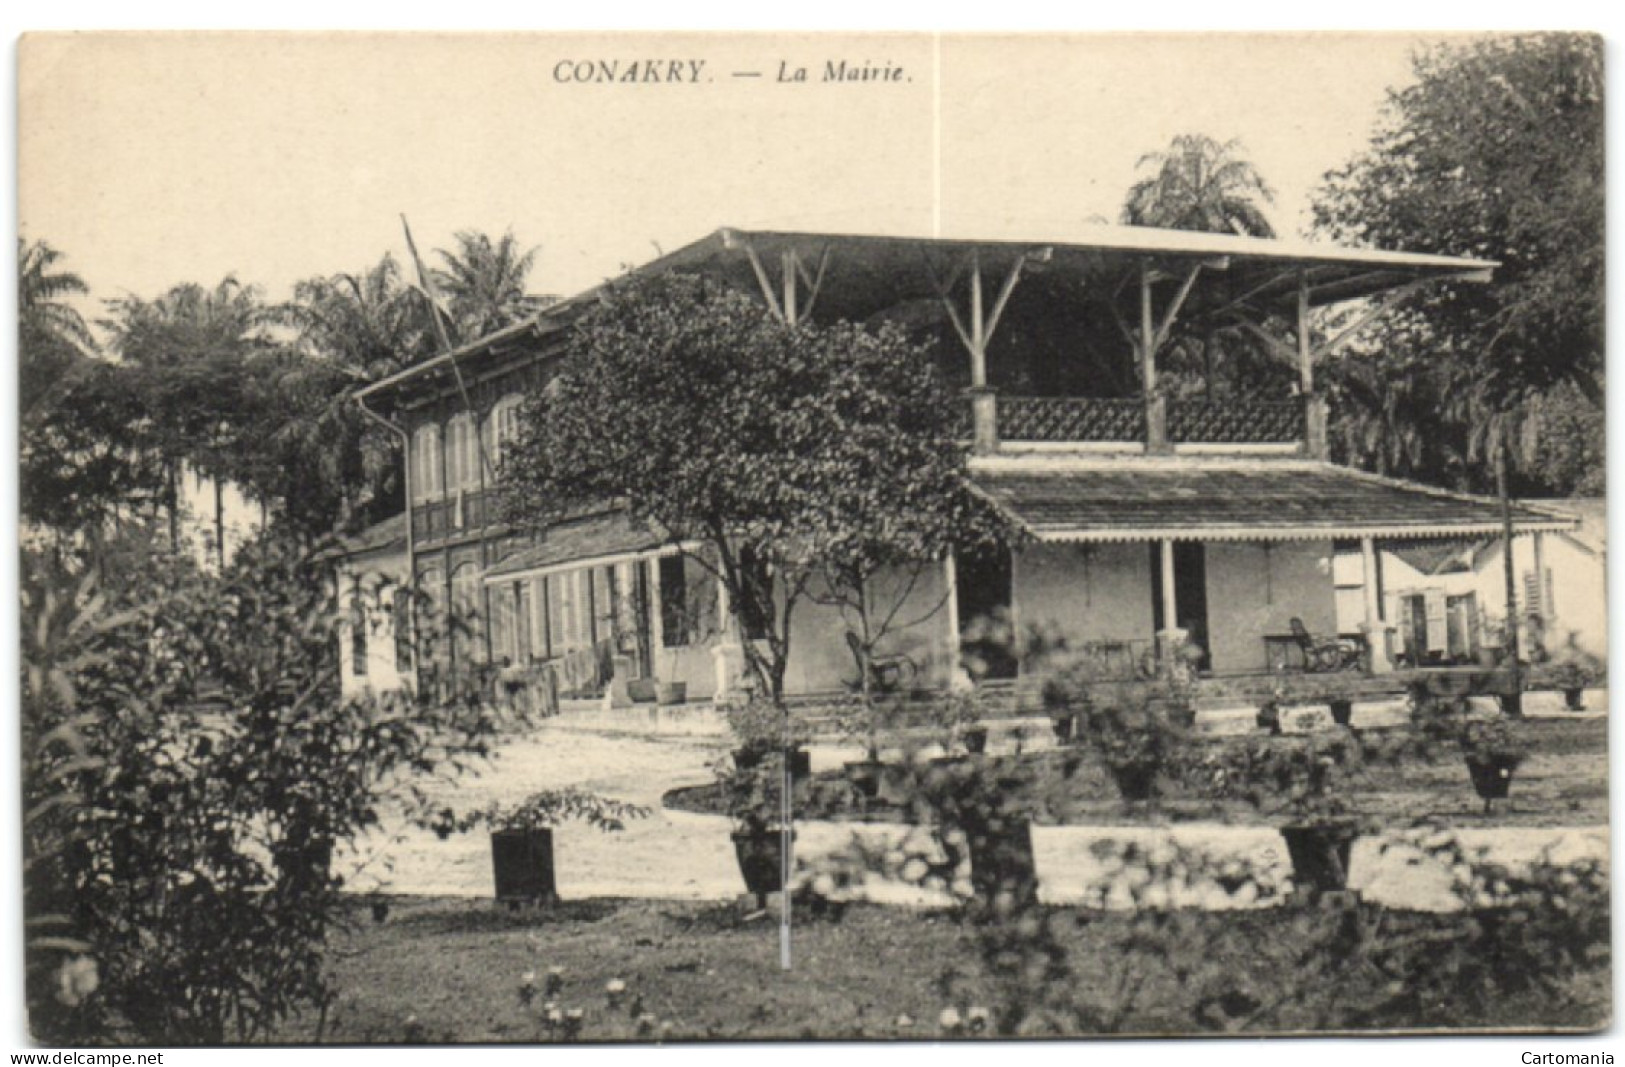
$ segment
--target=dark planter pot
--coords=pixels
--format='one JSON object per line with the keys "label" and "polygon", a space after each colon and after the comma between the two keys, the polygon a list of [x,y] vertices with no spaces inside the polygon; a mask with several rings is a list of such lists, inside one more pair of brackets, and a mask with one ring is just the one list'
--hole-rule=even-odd
{"label": "dark planter pot", "polygon": [[[780,751],[770,745],[751,745],[734,750],[733,755],[735,766],[741,770],[755,769]],[[793,777],[797,779],[806,779],[811,777],[810,754],[804,749],[797,747],[789,751],[789,765]]]}
{"label": "dark planter pot", "polygon": [[1071,715],[1052,717],[1052,729],[1057,740],[1063,744],[1070,743],[1075,733],[1076,717]]}
{"label": "dark planter pot", "polygon": [[550,828],[495,830],[491,835],[492,855],[496,900],[510,904],[529,903],[551,903],[558,899],[554,870],[553,836]]}
{"label": "dark planter pot", "polygon": [[1487,810],[1492,801],[1506,799],[1516,769],[1521,763],[1521,759],[1513,757],[1501,757],[1489,759],[1467,759],[1467,765],[1475,791],[1485,802]]}
{"label": "dark planter pot", "polygon": [[977,727],[964,730],[962,736],[963,744],[968,753],[975,755],[985,754],[989,734],[986,728]]}
{"label": "dark planter pot", "polygon": [[765,898],[771,893],[780,891],[783,887],[783,870],[784,856],[782,831],[778,829],[738,831],[731,834],[737,860],[747,891],[756,897],[759,903],[765,904]]}
{"label": "dark planter pot", "polygon": [[1032,842],[1031,822],[1023,819],[996,819],[985,826],[967,830],[967,847],[971,864],[971,882],[977,903],[1000,914],[1029,907],[1037,902],[1038,880]]}
{"label": "dark planter pot", "polygon": [[1158,770],[1157,765],[1135,764],[1109,765],[1108,769],[1125,801],[1144,801],[1152,799],[1156,794],[1156,778]]}
{"label": "dark planter pot", "polygon": [[658,683],[652,678],[630,679],[627,684],[628,695],[631,700],[638,703],[651,703],[656,701],[658,697]]}
{"label": "dark planter pot", "polygon": [[687,702],[687,684],[682,682],[658,683],[656,693],[659,704],[665,706],[680,705]]}
{"label": "dark planter pot", "polygon": [[1280,831],[1285,841],[1292,865],[1295,887],[1313,894],[1346,891],[1352,845],[1359,835],[1357,827],[1340,824],[1314,824],[1282,827]]}
{"label": "dark planter pot", "polygon": [[848,781],[867,799],[873,799],[878,796],[886,764],[871,760],[845,763],[844,770]]}
{"label": "dark planter pot", "polygon": [[1351,725],[1352,715],[1352,701],[1344,700],[1332,700],[1329,705],[1332,719],[1337,725],[1347,727]]}
{"label": "dark planter pot", "polygon": [[1584,694],[1583,687],[1572,687],[1563,689],[1566,709],[1572,711],[1585,711]]}

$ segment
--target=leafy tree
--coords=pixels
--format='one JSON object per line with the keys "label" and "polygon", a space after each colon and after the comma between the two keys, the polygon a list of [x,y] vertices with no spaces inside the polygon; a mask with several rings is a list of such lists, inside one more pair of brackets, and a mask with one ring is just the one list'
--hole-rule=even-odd
{"label": "leafy tree", "polygon": [[1251,163],[1240,157],[1240,141],[1220,142],[1203,134],[1184,134],[1175,137],[1166,151],[1145,154],[1138,162],[1139,167],[1153,166],[1155,173],[1135,183],[1128,192],[1121,220],[1130,225],[1271,237],[1276,234],[1259,203],[1273,204],[1274,193]]}
{"label": "leafy tree", "polygon": [[82,315],[66,298],[88,294],[88,287],[78,274],[57,269],[64,255],[44,241],[29,242],[18,237],[18,288],[20,377],[20,409],[26,427],[48,407],[56,388],[67,385],[68,371],[83,364],[97,346]]}
{"label": "leafy tree", "polygon": [[397,262],[388,254],[367,271],[307,279],[296,284],[293,300],[279,311],[283,322],[299,332],[293,349],[263,378],[263,388],[281,396],[282,417],[266,428],[267,484],[275,484],[287,516],[303,528],[326,531],[349,512],[375,519],[404,507],[404,487],[395,442],[361,413],[354,398],[360,389],[434,353],[427,308],[403,281]]}
{"label": "leafy tree", "polygon": [[747,667],[764,695],[782,705],[795,608],[827,583],[854,593],[884,568],[1002,540],[1005,527],[961,479],[962,454],[954,439],[953,413],[957,408],[925,354],[888,327],[875,334],[848,324],[788,329],[750,297],[707,280],[670,275],[617,285],[578,325],[557,379],[527,402],[524,435],[500,471],[509,514],[521,522],[542,524],[562,510],[617,501],[670,534],[674,542],[697,539],[706,547],[697,557],[721,581],[739,631],[762,636],[742,643]]}
{"label": "leafy tree", "polygon": [[386,811],[404,811],[425,826],[440,817],[422,784],[427,777],[449,777],[488,755],[503,719],[470,689],[451,702],[420,704],[403,694],[345,700],[338,691],[336,661],[344,616],[320,556],[296,541],[267,537],[242,549],[220,575],[202,573],[185,558],[134,535],[110,547],[118,564],[102,569],[83,556],[60,563],[24,556],[22,721],[25,799],[25,906],[30,928],[28,1005],[35,1037],[51,1042],[188,1044],[254,1040],[297,1009],[323,1009],[333,996],[324,964],[324,939],[344,913],[334,849],[378,827]]}
{"label": "leafy tree", "polygon": [[460,231],[455,234],[456,248],[450,251],[437,250],[445,269],[434,272],[449,299],[449,310],[458,337],[466,343],[520,321],[537,309],[539,302],[525,294],[526,281],[540,248],[523,249],[511,230],[495,241],[487,234],[475,231]]}
{"label": "leafy tree", "polygon": [[178,543],[179,481],[184,467],[191,467],[215,481],[215,523],[218,544],[223,544],[222,484],[226,481],[243,481],[244,466],[257,461],[256,443],[246,431],[256,414],[248,385],[253,361],[273,347],[268,331],[273,319],[258,290],[229,276],[212,289],[191,283],[178,285],[151,301],[131,295],[109,302],[112,317],[104,321],[113,351],[132,368],[130,380],[139,391],[150,415],[149,430],[165,466],[165,504],[169,514],[172,545]]}
{"label": "leafy tree", "polygon": [[[1342,242],[1493,259],[1501,263],[1489,285],[1443,284],[1421,293],[1372,334],[1367,349],[1339,361],[1370,360],[1385,372],[1433,366],[1429,391],[1446,402],[1423,424],[1431,434],[1441,411],[1450,433],[1462,443],[1465,464],[1455,476],[1426,465],[1409,472],[1483,488],[1504,455],[1520,462],[1531,490],[1566,492],[1597,476],[1583,469],[1557,471],[1539,460],[1540,418],[1558,387],[1570,387],[1585,399],[1600,426],[1604,371],[1602,283],[1604,264],[1603,60],[1600,39],[1575,33],[1494,37],[1425,50],[1414,59],[1416,83],[1390,94],[1387,114],[1369,150],[1328,177],[1315,202],[1315,226],[1320,233]],[[1367,418],[1342,407],[1339,419]],[[1344,367],[1333,363],[1328,372],[1348,377]],[[1356,452],[1353,458],[1370,463],[1372,454]]]}

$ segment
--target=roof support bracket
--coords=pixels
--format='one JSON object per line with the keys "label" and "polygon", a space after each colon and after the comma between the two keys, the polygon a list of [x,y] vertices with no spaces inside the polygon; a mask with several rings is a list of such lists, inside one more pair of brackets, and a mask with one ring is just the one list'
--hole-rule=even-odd
{"label": "roof support bracket", "polygon": [[808,320],[821,292],[830,256],[830,244],[825,242],[820,251],[816,274],[810,273],[793,245],[782,250],[779,277],[780,285],[775,286],[753,242],[735,236],[730,239],[735,247],[743,247],[770,312],[782,322],[791,327],[799,326]]}
{"label": "roof support bracket", "polygon": [[[929,258],[922,253],[927,276],[948,314],[955,331],[971,357],[972,387],[986,388],[986,352],[1026,263],[1047,263],[1054,251],[1047,247],[1020,252],[1006,273],[990,310],[984,305],[980,251],[973,248],[946,279],[941,278]],[[968,324],[953,298],[953,290],[961,275],[969,275]]]}

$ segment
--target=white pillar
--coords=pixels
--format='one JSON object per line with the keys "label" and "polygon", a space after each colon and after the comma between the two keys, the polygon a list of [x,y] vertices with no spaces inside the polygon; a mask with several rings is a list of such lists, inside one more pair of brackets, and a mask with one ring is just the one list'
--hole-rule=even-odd
{"label": "white pillar", "polygon": [[1161,594],[1163,613],[1163,631],[1170,631],[1179,627],[1174,567],[1174,542],[1170,539],[1163,539],[1160,544]]}
{"label": "white pillar", "polygon": [[943,604],[946,615],[944,630],[944,642],[945,648],[943,672],[945,682],[950,689],[960,686],[962,676],[967,683],[969,675],[964,675],[960,666],[960,635],[956,561],[952,550],[944,554],[943,567],[943,579],[945,583],[945,593]]}
{"label": "white pillar", "polygon": [[1386,673],[1393,669],[1389,660],[1386,628],[1381,617],[1381,601],[1378,586],[1378,571],[1374,539],[1368,536],[1361,539],[1363,579],[1364,621],[1364,630],[1370,653],[1370,664],[1372,673]]}

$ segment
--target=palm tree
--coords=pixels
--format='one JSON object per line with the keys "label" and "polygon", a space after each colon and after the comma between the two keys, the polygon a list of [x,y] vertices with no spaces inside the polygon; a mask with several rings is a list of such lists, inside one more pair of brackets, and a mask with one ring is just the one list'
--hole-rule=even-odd
{"label": "palm tree", "polygon": [[298,415],[282,422],[267,438],[282,461],[278,468],[296,467],[303,472],[298,485],[288,485],[282,496],[292,518],[306,525],[330,526],[335,507],[341,516],[360,505],[389,504],[401,488],[390,442],[380,438],[353,402],[358,390],[433,353],[434,341],[426,306],[402,280],[399,264],[387,253],[375,266],[361,273],[344,273],[298,282],[292,301],[281,310],[283,321],[299,332],[295,352],[274,376],[274,388]]}
{"label": "palm tree", "polygon": [[1199,133],[1176,136],[1166,151],[1148,153],[1140,158],[1136,167],[1155,166],[1154,174],[1135,183],[1128,192],[1121,220],[1130,225],[1271,237],[1276,233],[1258,203],[1273,204],[1274,193],[1251,163],[1240,157],[1241,143],[1235,139],[1222,143]]}
{"label": "palm tree", "polygon": [[523,251],[511,230],[494,242],[489,235],[474,231],[460,231],[455,234],[455,251],[437,250],[445,269],[435,271],[436,279],[448,297],[450,314],[462,341],[470,341],[522,320],[540,307],[542,302],[525,294],[527,276],[539,252],[539,245]]}
{"label": "palm tree", "polygon": [[69,372],[95,351],[95,341],[81,313],[64,298],[87,295],[90,289],[78,274],[54,269],[64,256],[44,241],[29,242],[18,237],[18,286],[20,389],[20,411],[27,427],[69,383]]}
{"label": "palm tree", "polygon": [[268,331],[275,318],[256,287],[243,285],[230,275],[212,289],[192,283],[178,285],[151,301],[131,295],[107,302],[113,317],[102,321],[113,351],[129,366],[131,384],[142,391],[166,469],[166,497],[172,547],[178,547],[179,478],[186,464],[214,481],[216,548],[223,559],[223,481],[241,481],[246,458],[253,454],[252,434],[247,432],[259,413],[249,388],[251,366],[273,345]]}

